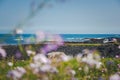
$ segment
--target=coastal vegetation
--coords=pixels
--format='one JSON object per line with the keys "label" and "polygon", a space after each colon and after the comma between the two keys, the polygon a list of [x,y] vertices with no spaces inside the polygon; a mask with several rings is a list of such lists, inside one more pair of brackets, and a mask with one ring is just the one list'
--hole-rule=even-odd
{"label": "coastal vegetation", "polygon": [[[120,56],[118,52],[120,51],[119,46],[118,44],[99,44],[101,45],[87,44],[71,43],[71,45],[67,43],[68,44],[64,43],[63,45],[63,41],[59,40],[58,39],[58,43],[57,40],[54,44],[54,45],[48,44],[53,48],[47,48],[47,53],[43,51],[44,52],[39,52],[38,49],[40,49],[44,48],[44,45],[42,44],[36,44],[16,46],[5,46],[0,50],[2,54],[1,54],[0,67],[0,79],[3,80],[9,79],[14,80],[38,80],[38,79],[43,80],[119,80],[120,78]],[[102,55],[101,56],[102,52],[100,52],[99,48],[103,48],[100,50],[102,50],[109,53]],[[13,54],[12,55],[9,51],[14,48]],[[112,48],[116,50],[111,51],[114,53],[112,53],[108,51],[113,49]],[[4,50],[8,53],[6,53],[6,57],[3,54],[6,52],[2,51]],[[56,50],[56,45],[59,46]],[[16,53],[14,52],[17,51]],[[110,55],[112,56],[107,56]]]}
{"label": "coastal vegetation", "polygon": [[[40,79],[41,80],[119,80],[120,78],[119,73],[120,75],[120,58],[102,58],[99,60],[98,61],[96,65],[93,60],[88,61],[90,62],[82,61],[85,59],[80,58],[80,56],[75,57],[71,57],[69,58],[66,56],[65,55],[63,59],[62,57],[60,61],[53,59],[46,58],[45,56],[41,55],[38,56],[41,57],[41,58],[34,62],[34,57],[31,61],[31,59],[23,60],[14,60],[14,58],[7,60],[1,60],[0,63],[0,79],[3,80],[9,79],[14,80],[34,80],[32,79],[36,80]],[[100,67],[95,67],[98,65]],[[43,59],[43,60],[41,59],[42,57]],[[58,57],[57,59],[59,59]],[[44,60],[45,58],[45,62]],[[47,63],[46,61],[47,59]],[[38,60],[38,64],[37,62]],[[49,62],[50,61],[52,62]]]}

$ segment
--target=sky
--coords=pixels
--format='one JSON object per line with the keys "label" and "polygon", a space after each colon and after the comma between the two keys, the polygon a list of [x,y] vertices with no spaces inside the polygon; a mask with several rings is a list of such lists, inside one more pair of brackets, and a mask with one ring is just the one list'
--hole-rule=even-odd
{"label": "sky", "polygon": [[[111,34],[119,34],[120,30],[120,0],[69,0],[63,1],[65,0],[60,1],[58,0],[56,1],[52,0],[49,2],[41,9],[31,18],[26,21],[21,27],[24,31],[26,33],[34,33],[37,31],[43,31],[52,33],[69,34]],[[37,6],[42,0],[4,0],[0,0],[0,33],[8,33],[16,27],[19,23],[23,22]],[[33,6],[32,6],[34,9],[31,9],[31,6],[32,2],[33,4]]]}

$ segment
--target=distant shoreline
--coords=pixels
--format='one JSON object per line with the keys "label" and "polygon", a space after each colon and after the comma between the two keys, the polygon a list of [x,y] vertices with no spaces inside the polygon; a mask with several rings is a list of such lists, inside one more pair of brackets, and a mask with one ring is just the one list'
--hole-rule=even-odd
{"label": "distant shoreline", "polygon": [[[116,55],[120,55],[120,49],[118,47],[120,44],[111,43],[105,44],[97,44],[83,43],[71,43],[67,42],[62,46],[61,46],[56,50],[51,51],[51,52],[58,51],[63,52],[68,55],[73,55],[74,56],[82,52],[82,50],[87,49],[94,50],[98,50],[99,51],[101,56],[106,57],[115,57]],[[8,46],[4,46],[2,47],[6,50],[8,57],[11,56],[12,56],[18,51],[20,51],[20,49],[18,45],[6,45]],[[21,45],[24,51],[25,51],[25,47],[31,45],[33,48],[38,49],[43,45],[45,44],[23,44],[25,45]]]}
{"label": "distant shoreline", "polygon": [[[120,43],[120,34],[59,34],[62,38],[64,42],[74,42],[89,43],[93,43],[94,44],[99,43],[103,43],[103,40],[107,38],[110,38],[108,39],[113,38],[119,39],[118,40]],[[21,44],[30,44],[35,43],[35,41],[31,42],[27,42],[26,40],[30,38],[32,38],[36,39],[36,35],[34,34],[15,34],[17,35],[13,34],[15,35],[11,34],[0,34],[0,45],[10,45],[8,44],[13,45],[18,45],[18,42],[21,42]],[[46,41],[49,41],[49,37],[48,39],[46,38],[45,38]]]}

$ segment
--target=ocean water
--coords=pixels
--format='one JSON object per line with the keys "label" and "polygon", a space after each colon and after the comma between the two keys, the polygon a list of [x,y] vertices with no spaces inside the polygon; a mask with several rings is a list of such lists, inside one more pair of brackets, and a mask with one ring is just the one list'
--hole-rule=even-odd
{"label": "ocean water", "polygon": [[[0,34],[0,44],[3,45],[16,45],[20,43],[23,44],[29,44],[31,43],[27,43],[26,40],[31,37],[35,38],[35,34],[19,34],[15,35],[11,34]],[[70,41],[75,42],[73,41],[78,42],[84,39],[95,38],[110,38],[108,37],[120,38],[120,34],[60,34],[60,35],[63,39],[65,41]],[[30,42],[33,43],[35,42]]]}
{"label": "ocean water", "polygon": [[62,37],[64,41],[69,41],[73,40],[71,41],[78,40],[86,39],[93,38],[100,38],[98,39],[103,38],[111,38],[109,37],[116,38],[120,38],[120,34],[61,34]]}

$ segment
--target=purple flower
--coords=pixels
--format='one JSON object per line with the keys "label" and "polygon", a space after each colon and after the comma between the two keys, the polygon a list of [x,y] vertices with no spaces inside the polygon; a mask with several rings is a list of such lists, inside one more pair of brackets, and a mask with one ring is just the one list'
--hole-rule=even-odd
{"label": "purple flower", "polygon": [[42,53],[46,53],[53,50],[55,50],[59,47],[55,44],[48,44],[44,46],[41,50]]}
{"label": "purple flower", "polygon": [[17,51],[15,55],[16,58],[18,59],[22,57],[22,53],[21,55],[20,51]]}
{"label": "purple flower", "polygon": [[120,80],[120,76],[117,74],[113,74],[115,75],[111,75],[109,80]]}
{"label": "purple flower", "polygon": [[105,80],[103,77],[99,77],[98,80]]}
{"label": "purple flower", "polygon": [[55,35],[54,38],[55,41],[58,46],[62,46],[64,43],[64,42],[61,36],[59,35]]}
{"label": "purple flower", "polygon": [[18,67],[14,70],[12,70],[8,72],[7,77],[13,78],[13,80],[17,80],[21,78],[22,78],[22,77],[26,72],[26,70],[25,69],[21,67]]}
{"label": "purple flower", "polygon": [[112,61],[108,61],[106,62],[107,66],[114,65],[114,62]]}
{"label": "purple flower", "polygon": [[39,64],[50,64],[51,63],[49,59],[43,54],[38,54],[34,56],[33,59],[34,63]]}
{"label": "purple flower", "polygon": [[46,53],[52,51],[52,50],[56,50],[58,47],[63,45],[64,43],[62,39],[59,35],[57,35],[53,34],[55,35],[47,34],[47,40],[48,42],[46,44],[41,50],[42,53]]}

